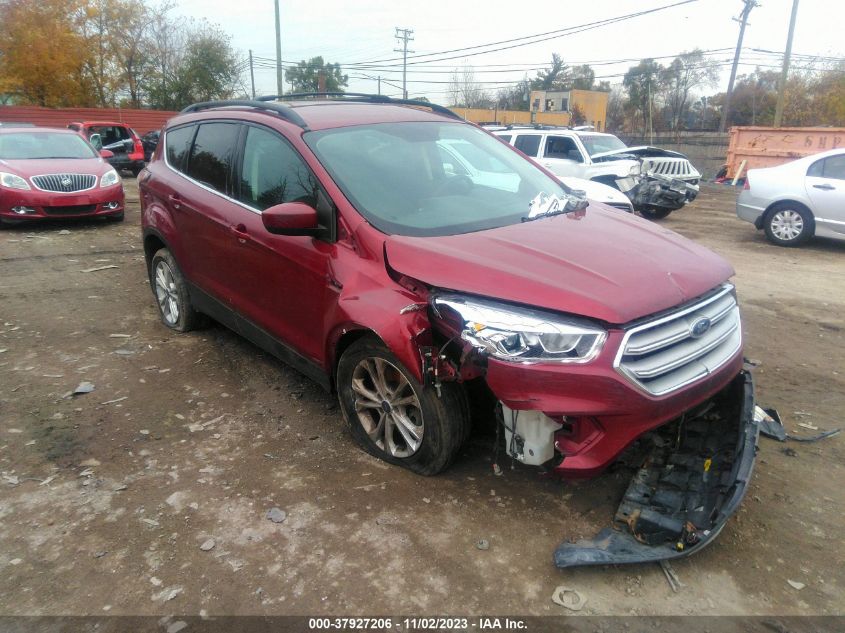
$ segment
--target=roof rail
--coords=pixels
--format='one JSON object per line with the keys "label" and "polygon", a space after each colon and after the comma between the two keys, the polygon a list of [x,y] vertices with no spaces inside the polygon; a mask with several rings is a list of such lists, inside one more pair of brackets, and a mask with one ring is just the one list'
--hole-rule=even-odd
{"label": "roof rail", "polygon": [[506,125],[506,129],[523,129],[546,130],[561,129],[572,130],[571,126],[560,126],[538,123],[514,123]]}
{"label": "roof rail", "polygon": [[211,101],[196,103],[185,108],[180,112],[183,114],[192,113],[215,108],[232,107],[247,107],[272,112],[278,115],[282,118],[296,125],[305,131],[309,131],[309,127],[303,118],[291,107],[280,103],[268,103],[263,100],[222,100],[218,101]]}
{"label": "roof rail", "polygon": [[436,113],[463,121],[466,120],[456,113],[445,107],[437,104],[417,100],[392,98],[388,96],[364,93],[334,92],[307,92],[305,93],[293,93],[280,96],[270,95],[258,97],[257,101],[266,102],[280,100],[293,100],[324,97],[335,98],[342,101],[380,103],[396,105],[404,105],[427,108]]}

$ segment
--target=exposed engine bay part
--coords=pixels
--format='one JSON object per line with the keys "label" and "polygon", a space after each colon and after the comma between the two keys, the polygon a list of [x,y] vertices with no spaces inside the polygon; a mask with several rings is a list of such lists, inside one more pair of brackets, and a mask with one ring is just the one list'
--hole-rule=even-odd
{"label": "exposed engine bay part", "polygon": [[541,465],[552,459],[555,454],[555,433],[562,428],[561,424],[539,411],[531,410],[512,410],[501,403],[502,415],[502,422],[505,438],[505,450],[508,455],[517,460],[529,465]]}
{"label": "exposed engine bay part", "polygon": [[591,565],[639,563],[682,557],[698,551],[715,539],[739,505],[746,491],[754,467],[759,426],[754,416],[754,394],[752,376],[744,370],[723,390],[696,412],[661,428],[640,440],[649,453],[633,478],[616,512],[614,526],[601,530],[595,538],[571,543],[563,542],[554,553],[555,565],[560,568]]}
{"label": "exposed engine bay part", "polygon": [[616,186],[628,196],[637,211],[661,209],[675,210],[694,200],[698,194],[701,175],[684,155],[680,153],[655,147],[636,147],[597,154],[592,157],[595,162],[603,162],[625,160],[639,160],[640,168],[638,176],[616,179]]}

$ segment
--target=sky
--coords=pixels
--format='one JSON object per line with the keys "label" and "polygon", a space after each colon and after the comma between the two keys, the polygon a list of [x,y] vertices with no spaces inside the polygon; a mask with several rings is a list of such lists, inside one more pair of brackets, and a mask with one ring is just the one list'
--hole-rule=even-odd
{"label": "sky", "polygon": [[[696,48],[712,52],[709,57],[724,63],[719,84],[706,92],[725,90],[740,26],[736,20],[743,6],[742,0],[699,0],[616,23],[562,36],[557,31],[673,4],[680,0],[536,0],[529,5],[491,0],[479,2],[384,0],[280,0],[283,65],[321,55],[326,61],[339,63],[350,79],[347,91],[376,93],[381,75],[383,95],[401,96],[402,70],[395,27],[413,29],[413,39],[408,48],[420,56],[545,33],[545,41],[483,54],[467,55],[520,42],[414,59],[409,53],[408,97],[422,96],[447,105],[449,76],[456,67],[473,66],[475,79],[494,95],[498,88],[536,74],[537,69],[548,66],[553,52],[560,54],[568,65],[591,63],[598,78],[620,84],[622,75],[641,58],[652,57],[667,65],[676,54]],[[276,94],[274,0],[180,0],[176,8],[182,15],[219,24],[228,33],[239,56],[246,59],[251,48],[256,59],[255,78],[257,94]],[[813,67],[830,60],[810,60],[803,55],[825,58],[845,58],[845,43],[840,32],[845,18],[845,3],[840,0],[800,0],[793,49],[793,67]],[[778,70],[786,43],[792,0],[760,0],[749,16],[739,74],[753,71],[756,65]]]}

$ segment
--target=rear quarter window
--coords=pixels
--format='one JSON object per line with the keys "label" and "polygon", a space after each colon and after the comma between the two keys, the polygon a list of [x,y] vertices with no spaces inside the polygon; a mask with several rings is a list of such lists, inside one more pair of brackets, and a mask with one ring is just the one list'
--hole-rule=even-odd
{"label": "rear quarter window", "polygon": [[166,142],[166,158],[169,165],[180,171],[184,171],[184,167],[196,127],[194,124],[188,126],[172,129],[167,131],[165,136]]}

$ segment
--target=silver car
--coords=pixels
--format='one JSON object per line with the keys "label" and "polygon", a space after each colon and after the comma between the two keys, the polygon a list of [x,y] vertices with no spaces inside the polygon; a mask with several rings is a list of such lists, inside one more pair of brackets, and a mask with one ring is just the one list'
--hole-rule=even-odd
{"label": "silver car", "polygon": [[771,243],[782,246],[798,246],[813,236],[819,236],[845,240],[845,149],[838,149],[809,156],[771,168],[749,170],[744,188],[737,199],[737,214],[739,218],[752,223],[759,229],[763,229]]}

